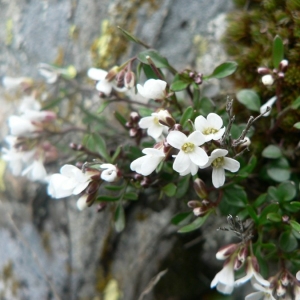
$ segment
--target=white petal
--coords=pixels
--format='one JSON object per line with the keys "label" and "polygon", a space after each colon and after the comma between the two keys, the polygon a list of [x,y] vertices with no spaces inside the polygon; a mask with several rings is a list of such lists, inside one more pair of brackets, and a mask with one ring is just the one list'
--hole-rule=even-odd
{"label": "white petal", "polygon": [[186,169],[190,162],[190,160],[189,156],[182,151],[180,151],[176,157],[174,162],[173,165],[173,169],[179,173],[184,172]]}
{"label": "white petal", "polygon": [[100,69],[94,68],[90,68],[87,73],[88,77],[90,77],[92,79],[97,81],[104,80],[106,76],[108,73],[107,71]]}
{"label": "white petal", "polygon": [[253,273],[254,277],[252,279],[253,285],[256,282],[258,282],[260,285],[268,287],[270,286],[270,282],[269,281],[264,279],[261,274],[256,272],[255,270]]}
{"label": "white petal", "polygon": [[165,155],[162,149],[148,148],[146,148],[142,150],[143,153],[149,155],[164,157]]}
{"label": "white petal", "polygon": [[213,160],[219,157],[223,157],[227,155],[228,153],[228,151],[224,149],[217,149],[213,150],[210,156]]}
{"label": "white petal", "polygon": [[117,177],[117,173],[116,170],[111,169],[107,169],[103,171],[102,171],[101,175],[101,179],[102,179],[107,182],[114,182]]}
{"label": "white petal", "polygon": [[99,81],[96,85],[96,89],[100,92],[104,93],[107,96],[109,96],[112,90],[112,86],[111,83],[105,80],[103,80]]}
{"label": "white petal", "polygon": [[89,185],[89,181],[85,181],[87,182],[80,183],[74,188],[73,193],[74,195],[78,195],[79,194],[84,190],[85,190],[88,185]]}
{"label": "white petal", "polygon": [[81,211],[88,207],[86,200],[87,200],[87,195],[84,195],[82,196],[78,199],[76,204],[78,209],[79,210]]}
{"label": "white petal", "polygon": [[140,174],[141,174],[142,170],[141,171],[141,167],[143,163],[143,160],[144,162],[146,156],[144,156],[139,158],[138,158],[131,162],[130,167],[131,170],[136,172]]}
{"label": "white petal", "polygon": [[139,124],[140,128],[145,129],[149,128],[154,122],[154,118],[153,116],[149,116],[147,117],[143,117],[139,122]]}
{"label": "white petal", "polygon": [[208,161],[209,159],[207,154],[203,149],[199,147],[195,147],[193,152],[189,153],[189,156],[192,162],[197,165],[200,166],[201,166],[205,165]]}
{"label": "white petal", "polygon": [[214,186],[214,187],[218,188],[224,184],[225,180],[225,172],[223,168],[213,168],[212,175],[212,182]]}
{"label": "white petal", "polygon": [[105,164],[101,164],[100,167],[102,169],[107,169],[116,170],[116,166],[112,164],[108,163],[103,163]]}
{"label": "white petal", "polygon": [[205,138],[203,134],[199,131],[195,131],[189,135],[186,141],[186,142],[190,142],[196,145],[196,146],[200,146],[205,143]]}
{"label": "white petal", "polygon": [[148,128],[147,133],[147,134],[155,139],[157,139],[162,135],[163,129],[163,125],[157,124],[153,124]]}
{"label": "white petal", "polygon": [[219,130],[219,131],[213,134],[211,139],[216,140],[217,140],[221,139],[224,133],[226,128],[224,127],[220,129]]}
{"label": "white petal", "polygon": [[173,147],[180,150],[182,146],[187,140],[187,139],[186,135],[179,131],[172,131],[168,134],[167,138],[167,142]]}
{"label": "white petal", "polygon": [[194,124],[195,125],[195,129],[201,132],[202,132],[207,128],[209,127],[208,121],[201,115],[197,117],[196,118]]}
{"label": "white petal", "polygon": [[252,293],[246,296],[245,299],[246,300],[261,300],[264,295],[264,293],[262,292],[255,292],[253,293]]}
{"label": "white petal", "polygon": [[218,291],[224,294],[227,294],[228,295],[232,293],[234,289],[234,286],[230,285],[226,285],[221,283],[218,283],[217,288]]}
{"label": "white petal", "polygon": [[223,168],[232,172],[236,172],[238,171],[240,167],[240,163],[238,161],[231,158],[224,157],[224,163]]}
{"label": "white petal", "polygon": [[211,127],[218,130],[223,126],[223,122],[222,118],[218,115],[214,113],[210,113],[209,115],[208,113],[207,120],[210,125],[210,127]]}
{"label": "white petal", "polygon": [[296,274],[296,278],[299,282],[300,280],[300,272],[299,270]]}
{"label": "white petal", "polygon": [[57,199],[67,197],[71,195],[73,190],[71,187],[71,189],[67,189],[65,185],[65,183],[68,179],[64,176],[60,174],[54,174],[50,176],[49,183],[47,191],[50,196],[55,198]]}
{"label": "white petal", "polygon": [[248,272],[244,277],[240,278],[237,280],[236,280],[234,284],[236,285],[234,286],[238,286],[242,284],[243,284],[251,279],[253,275],[253,273]]}

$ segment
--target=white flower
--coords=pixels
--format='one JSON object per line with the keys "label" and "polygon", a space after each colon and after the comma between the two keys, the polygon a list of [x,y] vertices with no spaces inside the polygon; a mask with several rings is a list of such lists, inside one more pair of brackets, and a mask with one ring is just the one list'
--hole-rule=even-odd
{"label": "white flower", "polygon": [[20,113],[24,113],[25,111],[30,110],[39,111],[41,108],[41,106],[39,102],[32,96],[27,96],[23,97],[22,101],[19,107],[19,111]]}
{"label": "white flower", "polygon": [[102,169],[106,169],[105,170],[101,172],[101,179],[105,180],[103,181],[111,182],[115,181],[115,180],[117,177],[117,171],[118,171],[115,165],[109,164],[104,164],[100,165],[101,170]]}
{"label": "white flower", "polygon": [[270,106],[270,110],[262,116],[265,116],[266,117],[270,115],[272,106],[276,101],[277,100],[277,96],[273,96],[275,97],[270,98],[265,104],[260,107],[260,112],[261,114],[265,112],[266,112],[268,106],[269,108]]}
{"label": "white flower", "polygon": [[211,283],[210,287],[212,288],[216,287],[218,291],[224,294],[231,294],[234,288],[234,260],[235,256],[232,256],[231,258],[226,261],[222,270],[216,274],[214,278]]}
{"label": "white flower", "polygon": [[202,115],[198,116],[195,120],[195,128],[196,130],[201,132],[205,137],[205,141],[207,142],[211,140],[219,140],[223,135],[225,131],[225,127],[221,128],[223,126],[223,122],[222,118],[218,115],[214,113],[209,113],[206,120]]}
{"label": "white flower", "polygon": [[87,194],[83,194],[77,201],[76,205],[77,205],[78,210],[82,211],[83,210],[88,207],[87,200],[88,196]]}
{"label": "white flower", "polygon": [[40,63],[38,67],[39,73],[45,78],[47,83],[50,84],[52,84],[56,82],[60,74],[60,73],[58,70],[58,68],[56,68],[50,65],[44,63]]}
{"label": "white flower", "polygon": [[258,283],[263,286],[270,286],[270,282],[264,279],[258,271],[258,263],[256,258],[251,256],[247,258],[247,260],[246,275],[243,277],[235,281],[235,286],[237,286],[243,284],[249,280],[251,279],[251,280],[253,284],[257,282]]}
{"label": "white flower", "polygon": [[147,134],[157,140],[162,134],[164,130],[167,130],[168,128],[167,126],[163,125],[159,122],[159,120],[163,120],[167,117],[165,116],[171,117],[167,110],[160,110],[160,111],[156,113],[152,113],[151,116],[145,117],[140,120],[139,123],[140,128],[145,129],[147,129]]}
{"label": "white flower", "polygon": [[57,173],[50,176],[48,188],[48,194],[54,198],[58,199],[72,195],[77,195],[81,193],[88,185],[91,180],[91,177],[94,173],[88,171],[84,173],[78,168],[72,165],[66,165],[63,166],[60,170],[61,175]]}
{"label": "white flower", "polygon": [[263,78],[261,79],[263,84],[266,85],[272,85],[274,83],[274,79],[272,75],[268,74],[261,77]]}
{"label": "white flower", "polygon": [[218,188],[224,184],[225,180],[225,169],[230,171],[232,172],[236,172],[238,171],[240,167],[240,163],[234,159],[225,157],[228,153],[228,151],[224,149],[217,149],[213,150],[207,164],[203,166],[199,166],[202,168],[205,168],[211,165],[213,169],[212,174],[212,182],[214,186],[214,187]]}
{"label": "white flower", "polygon": [[259,291],[250,294],[245,297],[245,300],[276,300],[276,298],[274,298],[272,294],[273,290],[267,287],[260,286],[259,284],[255,283],[254,282],[253,287]]}
{"label": "white flower", "polygon": [[8,118],[8,124],[10,129],[10,133],[15,136],[26,136],[30,134],[36,133],[39,131],[39,127],[35,125],[29,120],[25,118],[20,116],[13,115]]}
{"label": "white flower", "polygon": [[22,86],[23,85],[31,85],[32,83],[32,79],[25,77],[13,77],[5,76],[4,78],[3,76],[2,82],[3,86],[8,90],[13,90],[18,88]]}
{"label": "white flower", "polygon": [[163,99],[165,96],[165,90],[167,83],[164,81],[157,79],[148,79],[144,84],[144,86],[137,84],[137,89],[140,95],[141,95],[145,98],[152,99]]}
{"label": "white flower", "polygon": [[32,181],[45,181],[47,174],[46,170],[44,166],[42,158],[41,158],[34,160],[24,171],[23,169],[22,176],[24,176],[26,175],[28,179],[29,179]]}
{"label": "white flower", "polygon": [[225,246],[224,246],[221,248],[219,250],[216,254],[216,258],[219,260],[224,260],[228,258],[230,256],[236,251],[239,246],[238,244],[230,244]]}
{"label": "white flower", "polygon": [[113,81],[108,81],[106,78],[108,72],[104,70],[95,68],[90,68],[88,71],[87,75],[92,79],[96,81],[97,81],[96,88],[97,90],[107,96],[109,96],[110,95],[113,88],[118,91],[121,92],[123,92],[127,90],[127,87],[121,88],[116,87]]}
{"label": "white flower", "polygon": [[130,165],[131,170],[136,172],[144,176],[147,176],[151,174],[157,167],[161,161],[165,158],[165,153],[164,155],[163,149],[146,148],[141,151],[146,155],[139,158],[133,161]]}
{"label": "white flower", "polygon": [[180,150],[178,154],[176,155],[173,167],[174,170],[182,174],[186,174],[190,173],[193,175],[195,175],[198,169],[194,166],[201,166],[205,165],[208,161],[208,157],[206,153],[203,149],[199,147],[206,141],[202,133],[198,131],[191,133],[188,137],[183,133],[179,131],[171,131],[167,137],[167,142],[173,147]]}

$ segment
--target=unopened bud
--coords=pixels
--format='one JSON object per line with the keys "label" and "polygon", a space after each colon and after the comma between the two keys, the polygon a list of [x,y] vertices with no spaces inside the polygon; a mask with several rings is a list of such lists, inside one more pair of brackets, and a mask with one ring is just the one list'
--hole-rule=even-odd
{"label": "unopened bud", "polygon": [[192,200],[187,203],[187,204],[189,208],[193,208],[200,207],[201,206],[201,202],[196,200]]}
{"label": "unopened bud", "polygon": [[216,258],[219,260],[223,260],[227,258],[233,254],[237,249],[239,245],[237,244],[231,244],[224,246],[220,248],[216,254]]}
{"label": "unopened bud", "polygon": [[173,130],[180,131],[182,130],[182,128],[181,124],[176,124],[173,126]]}
{"label": "unopened bud", "polygon": [[97,212],[100,212],[104,210],[107,206],[107,202],[100,202],[97,206]]}
{"label": "unopened bud", "polygon": [[290,282],[288,273],[286,272],[284,272],[281,277],[280,280],[282,285],[284,286],[288,286]]}
{"label": "unopened bud", "polygon": [[200,206],[202,207],[197,207],[193,209],[193,211],[194,215],[198,217],[203,216],[207,214],[209,210],[210,209],[204,206]]}
{"label": "unopened bud", "polygon": [[263,81],[261,82],[265,85],[272,85],[274,82],[273,76],[269,74],[268,75],[264,75],[261,80]]}
{"label": "unopened bud", "polygon": [[85,191],[87,195],[88,193],[89,195],[94,193],[97,192],[97,191],[99,187],[99,183],[94,181],[92,181],[92,183],[91,181]]}
{"label": "unopened bud", "polygon": [[258,73],[262,75],[270,74],[271,70],[269,68],[263,67],[259,67],[257,70]]}
{"label": "unopened bud", "polygon": [[129,136],[131,137],[135,137],[137,135],[138,131],[138,129],[136,128],[131,128],[129,131]]}
{"label": "unopened bud", "polygon": [[284,296],[286,292],[286,288],[284,287],[283,286],[279,281],[278,284],[276,291],[277,296],[280,297]]}
{"label": "unopened bud", "polygon": [[243,142],[237,146],[237,151],[238,153],[245,149],[246,148],[251,144],[251,140],[247,137],[245,137]]}
{"label": "unopened bud", "polygon": [[125,87],[129,89],[133,87],[134,87],[135,83],[135,74],[131,71],[129,71],[125,73],[124,82]]}
{"label": "unopened bud", "polygon": [[289,221],[289,216],[285,215],[283,215],[282,218],[282,222],[284,223],[288,223]]}
{"label": "unopened bud", "polygon": [[109,70],[105,78],[106,80],[110,82],[111,81],[116,77],[119,72],[119,68],[118,66],[114,66],[113,68]]}
{"label": "unopened bud", "polygon": [[125,86],[124,85],[125,72],[126,71],[122,70],[117,74],[115,80],[116,78],[117,87],[121,88]]}
{"label": "unopened bud", "polygon": [[140,184],[141,184],[142,187],[146,187],[145,188],[149,186],[151,182],[150,178],[146,177],[144,177]]}
{"label": "unopened bud", "polygon": [[84,151],[85,149],[85,148],[82,144],[78,144],[80,145],[77,145],[77,151]]}
{"label": "unopened bud", "polygon": [[131,112],[130,115],[130,120],[133,122],[137,123],[140,119],[140,115],[136,112]]}
{"label": "unopened bud", "polygon": [[69,147],[74,150],[78,150],[77,147],[78,147],[77,144],[73,143],[71,143],[70,142]]}
{"label": "unopened bud", "polygon": [[205,184],[201,179],[197,178],[194,182],[194,189],[198,196],[203,199],[207,198],[208,194],[207,189]]}
{"label": "unopened bud", "polygon": [[287,70],[288,64],[288,60],[282,60],[279,65],[279,67],[280,71],[285,72]]}

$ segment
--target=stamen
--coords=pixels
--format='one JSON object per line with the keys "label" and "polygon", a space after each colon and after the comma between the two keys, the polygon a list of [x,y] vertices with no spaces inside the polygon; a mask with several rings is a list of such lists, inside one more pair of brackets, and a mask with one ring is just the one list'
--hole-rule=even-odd
{"label": "stamen", "polygon": [[194,149],[195,145],[193,143],[187,142],[188,143],[184,143],[181,148],[185,153],[189,153],[194,151]]}
{"label": "stamen", "polygon": [[224,163],[224,157],[219,157],[215,159],[212,163],[213,167],[218,168],[223,167]]}
{"label": "stamen", "polygon": [[204,135],[207,135],[216,133],[220,130],[218,130],[214,128],[206,128],[203,132]]}

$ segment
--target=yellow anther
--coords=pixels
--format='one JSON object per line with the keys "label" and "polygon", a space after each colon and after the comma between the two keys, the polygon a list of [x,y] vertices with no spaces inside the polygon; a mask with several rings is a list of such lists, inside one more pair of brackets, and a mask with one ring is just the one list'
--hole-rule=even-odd
{"label": "yellow anther", "polygon": [[193,143],[187,142],[188,143],[184,143],[181,148],[185,153],[189,153],[194,151],[194,149],[195,145]]}
{"label": "yellow anther", "polygon": [[212,166],[216,168],[218,168],[223,167],[224,163],[224,157],[220,157],[216,158],[212,163]]}

